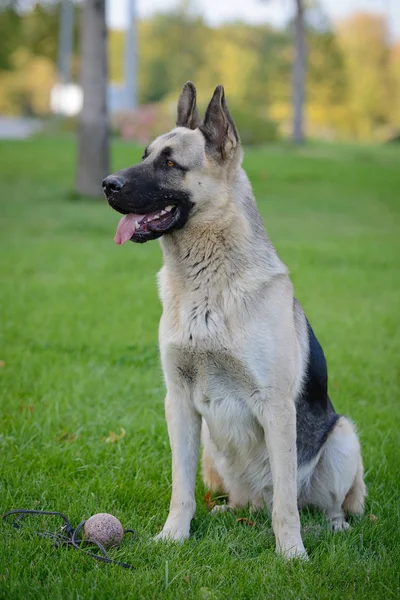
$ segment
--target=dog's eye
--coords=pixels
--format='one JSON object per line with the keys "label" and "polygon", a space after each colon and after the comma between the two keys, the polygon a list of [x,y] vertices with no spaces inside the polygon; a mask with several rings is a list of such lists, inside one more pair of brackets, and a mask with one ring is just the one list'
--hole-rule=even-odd
{"label": "dog's eye", "polygon": [[174,167],[175,165],[175,163],[173,161],[169,160],[167,160],[166,163],[167,166],[170,167]]}

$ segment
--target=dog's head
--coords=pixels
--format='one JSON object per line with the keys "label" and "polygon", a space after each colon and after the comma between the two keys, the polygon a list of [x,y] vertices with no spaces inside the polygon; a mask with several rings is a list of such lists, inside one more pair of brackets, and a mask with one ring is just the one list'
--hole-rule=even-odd
{"label": "dog's head", "polygon": [[[214,203],[223,202],[228,183],[232,178],[232,170],[238,167],[242,157],[238,133],[228,110],[222,85],[217,87],[209,104],[202,123],[196,105],[196,89],[190,81],[183,86],[178,103],[176,128],[153,141],[145,150],[141,163],[114,173],[103,180],[102,185],[109,204],[117,211],[125,215],[119,222],[115,238],[116,243],[122,244],[129,240],[142,243],[184,227],[189,220],[202,213]],[[208,210],[210,219],[213,212]]]}

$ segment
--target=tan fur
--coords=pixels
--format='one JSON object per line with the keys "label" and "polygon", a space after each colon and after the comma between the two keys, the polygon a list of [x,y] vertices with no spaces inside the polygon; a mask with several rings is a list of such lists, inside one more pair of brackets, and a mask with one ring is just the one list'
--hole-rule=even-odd
{"label": "tan fur", "polygon": [[359,457],[359,462],[356,475],[352,486],[347,494],[343,503],[343,509],[345,513],[362,515],[364,512],[365,498],[367,494],[366,486],[363,479],[364,471],[361,455]]}
{"label": "tan fur", "polygon": [[207,489],[214,492],[218,492],[222,493],[224,490],[223,483],[222,479],[216,469],[212,457],[208,453],[206,448],[204,447],[202,457],[202,477],[205,485]]}

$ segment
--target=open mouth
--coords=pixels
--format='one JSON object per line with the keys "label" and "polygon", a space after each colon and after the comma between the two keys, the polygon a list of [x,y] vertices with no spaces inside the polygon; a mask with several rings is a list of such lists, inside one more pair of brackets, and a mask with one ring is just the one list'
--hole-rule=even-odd
{"label": "open mouth", "polygon": [[159,237],[172,228],[176,223],[179,218],[179,211],[176,205],[169,205],[164,208],[154,212],[143,214],[128,213],[119,221],[114,239],[115,243],[121,245],[129,240],[133,241],[142,242]]}

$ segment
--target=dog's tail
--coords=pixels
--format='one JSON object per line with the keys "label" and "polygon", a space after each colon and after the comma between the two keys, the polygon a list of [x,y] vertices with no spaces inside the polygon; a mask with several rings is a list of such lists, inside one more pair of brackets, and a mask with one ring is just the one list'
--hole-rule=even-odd
{"label": "dog's tail", "polygon": [[363,514],[364,508],[365,498],[367,494],[367,489],[364,480],[364,470],[361,455],[359,455],[358,467],[353,484],[346,496],[343,503],[343,508],[346,513]]}

